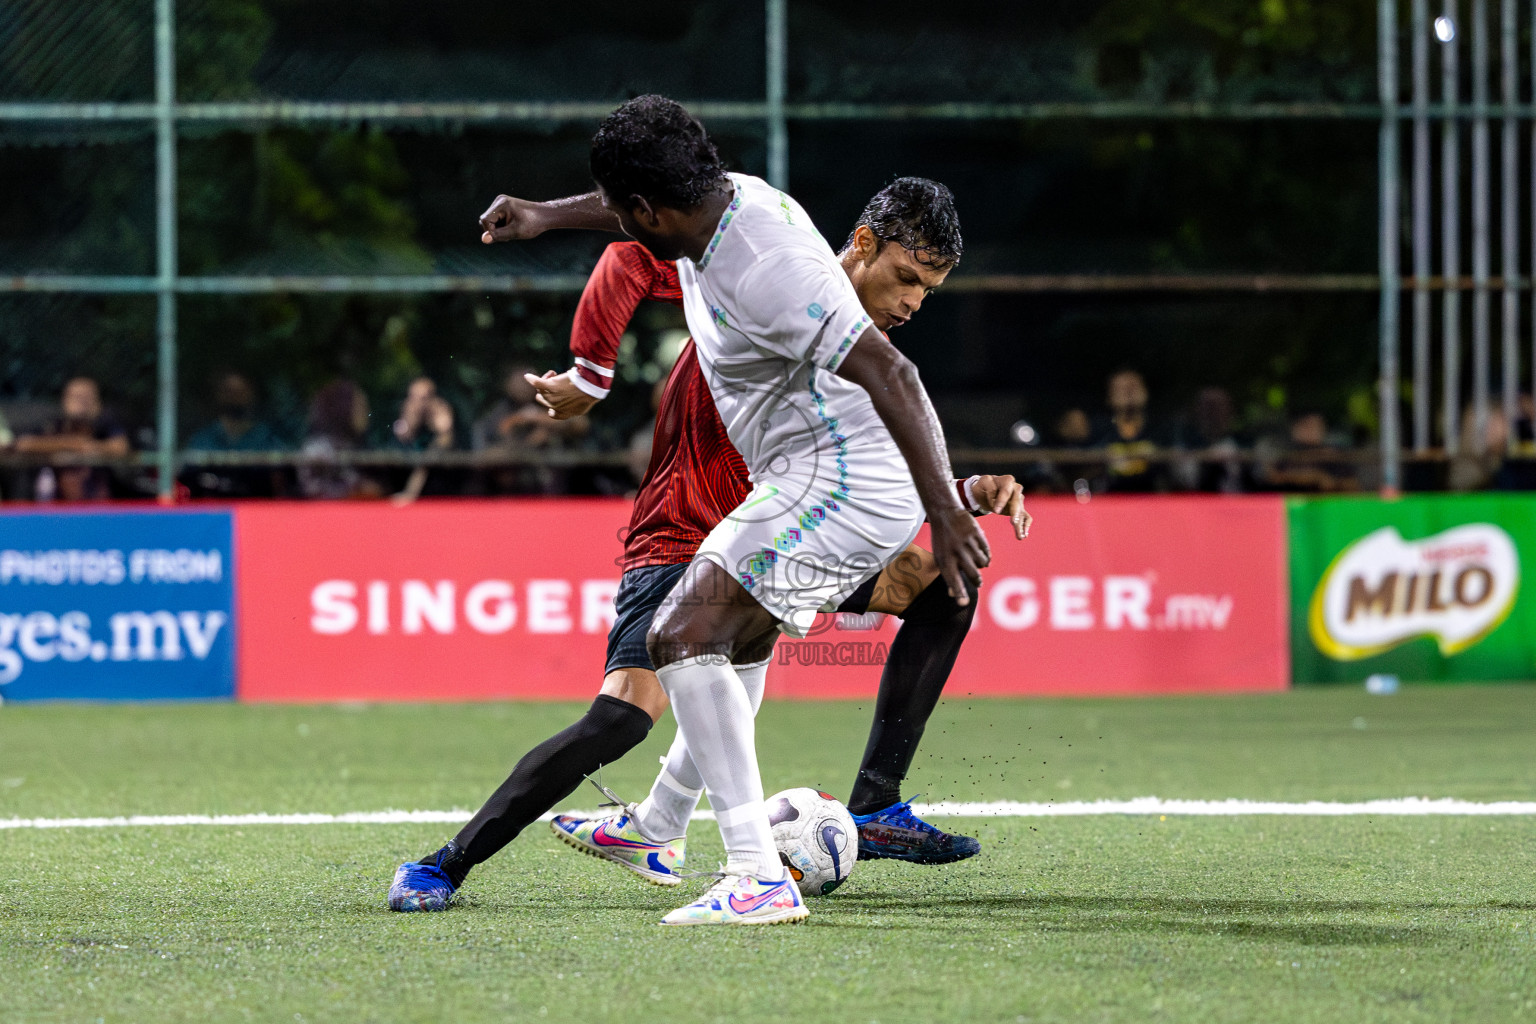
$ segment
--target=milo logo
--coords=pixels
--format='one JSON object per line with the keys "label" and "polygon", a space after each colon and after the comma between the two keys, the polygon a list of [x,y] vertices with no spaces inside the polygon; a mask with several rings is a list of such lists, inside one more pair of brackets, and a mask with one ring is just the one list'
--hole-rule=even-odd
{"label": "milo logo", "polygon": [[1406,542],[1396,528],[1388,526],[1372,532],[1344,549],[1325,572],[1312,598],[1308,618],[1309,632],[1319,651],[1336,660],[1356,660],[1377,654],[1418,636],[1434,636],[1443,655],[1450,656],[1468,649],[1492,632],[1510,613],[1518,593],[1520,568],[1516,548],[1509,534],[1494,524],[1478,523],[1460,526],[1420,541]]}

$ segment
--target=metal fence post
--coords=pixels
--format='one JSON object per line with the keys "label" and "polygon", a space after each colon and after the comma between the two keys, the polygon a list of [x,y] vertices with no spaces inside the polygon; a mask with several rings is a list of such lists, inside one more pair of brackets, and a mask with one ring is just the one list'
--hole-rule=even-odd
{"label": "metal fence post", "polygon": [[1519,362],[1518,337],[1520,314],[1520,242],[1518,222],[1520,200],[1519,163],[1519,146],[1515,107],[1518,100],[1518,34],[1516,0],[1501,0],[1501,89],[1504,108],[1501,138],[1501,273],[1502,281],[1501,354],[1502,408],[1507,428],[1507,448],[1514,450],[1517,439],[1514,427],[1518,411]]}
{"label": "metal fence post", "polygon": [[163,504],[174,500],[177,441],[177,233],[174,10],[174,0],[155,0],[155,53],[157,174],[156,178],[158,394],[157,437],[158,455],[158,497]]}
{"label": "metal fence post", "polygon": [[1428,114],[1429,90],[1429,29],[1428,0],[1412,0],[1411,29],[1412,93],[1413,124],[1411,197],[1412,223],[1412,445],[1415,453],[1424,453],[1431,445],[1430,405],[1431,401],[1430,350],[1431,317],[1429,279],[1431,273],[1430,252],[1430,130]]}
{"label": "metal fence post", "polygon": [[1444,450],[1448,456],[1455,456],[1460,451],[1461,361],[1460,162],[1459,139],[1460,128],[1458,43],[1460,28],[1457,18],[1457,0],[1444,0],[1443,16],[1448,32],[1442,40],[1442,101],[1446,114],[1441,126],[1442,189],[1441,193],[1442,247],[1442,276],[1446,286],[1442,300],[1442,435]]}
{"label": "metal fence post", "polygon": [[1491,291],[1491,210],[1489,108],[1489,34],[1487,0],[1472,0],[1472,90],[1473,117],[1471,129],[1471,183],[1473,307],[1472,314],[1472,385],[1473,425],[1470,450],[1476,455],[1485,453],[1489,410],[1491,328],[1490,321]]}
{"label": "metal fence post", "polygon": [[783,191],[788,191],[788,144],[785,106],[787,67],[787,0],[766,0],[766,87],[765,96],[767,111],[767,177],[770,184]]}
{"label": "metal fence post", "polygon": [[1399,432],[1399,368],[1398,364],[1400,279],[1399,274],[1399,191],[1400,183],[1397,67],[1397,21],[1395,0],[1379,0],[1379,85],[1382,108],[1379,137],[1380,245],[1380,316],[1379,331],[1380,365],[1379,389],[1382,474],[1381,487],[1384,493],[1396,493],[1400,488],[1401,457]]}

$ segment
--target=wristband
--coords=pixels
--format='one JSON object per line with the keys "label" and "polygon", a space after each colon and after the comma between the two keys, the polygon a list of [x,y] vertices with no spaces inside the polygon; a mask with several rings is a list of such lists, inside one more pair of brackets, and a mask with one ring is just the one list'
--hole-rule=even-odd
{"label": "wristband", "polygon": [[580,391],[593,398],[599,400],[606,398],[609,392],[587,380],[579,371],[579,367],[573,367],[564,375],[572,381]]}
{"label": "wristband", "polygon": [[979,481],[981,475],[974,475],[963,481],[957,481],[961,499],[966,508],[973,513],[982,514],[986,512],[974,498],[972,489],[975,483]]}

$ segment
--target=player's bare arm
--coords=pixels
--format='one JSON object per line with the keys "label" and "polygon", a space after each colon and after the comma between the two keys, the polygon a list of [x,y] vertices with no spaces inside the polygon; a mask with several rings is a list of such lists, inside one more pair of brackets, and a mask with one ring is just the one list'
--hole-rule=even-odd
{"label": "player's bare arm", "polygon": [[562,229],[583,229],[622,232],[618,218],[605,208],[600,193],[592,192],[549,201],[537,202],[507,195],[499,195],[479,218],[483,244],[531,239],[549,230]]}
{"label": "player's bare arm", "polygon": [[990,552],[985,536],[968,511],[960,505],[948,459],[941,426],[914,365],[893,346],[880,331],[872,327],[862,334],[836,372],[868,393],[874,407],[907,463],[931,528],[934,553],[951,596],[962,606],[970,602],[964,580],[980,586],[982,568],[989,564]]}

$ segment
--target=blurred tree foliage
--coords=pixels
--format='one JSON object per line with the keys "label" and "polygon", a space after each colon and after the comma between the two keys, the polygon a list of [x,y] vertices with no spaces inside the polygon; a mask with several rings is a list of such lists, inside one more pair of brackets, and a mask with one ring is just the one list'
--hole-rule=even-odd
{"label": "blurred tree foliage", "polygon": [[1090,20],[1088,36],[1095,46],[1095,85],[1113,95],[1153,101],[1181,100],[1264,101],[1310,100],[1369,101],[1374,98],[1375,5],[1352,0],[1108,0]]}
{"label": "blurred tree foliage", "polygon": [[[952,185],[967,232],[965,272],[1370,272],[1375,262],[1375,132],[1371,122],[1040,121],[792,124],[791,189],[835,240],[873,191],[897,174],[925,174]],[[1369,102],[1375,87],[1375,9],[1367,0],[951,0],[790,0],[790,101]],[[754,97],[761,89],[761,23],[716,6],[664,0],[644,9],[610,0],[565,9],[474,0],[425,7],[389,0],[178,0],[177,93],[185,100],[581,97],[613,100],[651,89],[687,98]],[[184,126],[179,152],[180,271],[187,273],[579,272],[606,239],[553,240],[486,250],[474,243],[473,217],[498,190],[540,198],[584,188],[586,124],[475,128],[444,124],[389,131],[370,125],[291,127]],[[1227,385],[1243,404],[1321,406],[1342,420],[1374,374],[1373,305],[1353,298],[1014,297],[940,295],[899,338],[936,385],[955,394],[1010,389],[1033,411],[1100,402],[1103,375],[1122,363],[1141,365],[1170,412],[1203,384]],[[374,398],[375,422],[387,423],[410,377],[430,373],[468,419],[495,399],[497,379],[511,362],[561,366],[573,296],[184,296],[180,304],[183,433],[207,419],[211,377],[224,368],[243,369],[266,388],[265,405],[297,441],[309,393],[339,374],[357,379]],[[0,183],[29,200],[0,206],[0,260],[8,270],[150,274],[154,268],[153,133],[143,124],[6,128],[0,135]],[[0,396],[51,395],[71,372],[94,372],[131,417],[153,421],[154,303],[141,297],[22,296],[0,299]],[[153,96],[148,0],[14,0],[0,16],[0,98],[146,100]],[[761,174],[764,155],[758,126],[725,121],[710,128],[732,166]],[[644,309],[636,334],[637,382],[655,376],[655,338],[679,321],[671,309]],[[611,442],[647,415],[648,388],[625,387],[603,407]],[[984,425],[967,442],[1001,440]]]}
{"label": "blurred tree foliage", "polygon": [[[1191,121],[1128,119],[1055,119],[1029,123],[906,123],[799,129],[792,138],[795,192],[812,207],[850,208],[883,179],[849,172],[844,183],[800,170],[851,152],[873,168],[938,178],[954,188],[967,237],[966,271],[1056,273],[1218,272],[1369,273],[1374,269],[1376,236],[1376,139],[1372,121]],[[932,102],[956,99],[1149,103],[1371,103],[1375,88],[1375,5],[1366,0],[1057,0],[1004,5],[950,0],[940,20],[919,0],[850,1],[842,4],[791,4],[791,99]],[[998,381],[1019,382],[1027,413],[1045,423],[1070,406],[1102,409],[1104,379],[1119,366],[1136,366],[1148,376],[1159,413],[1179,416],[1202,385],[1225,385],[1258,425],[1280,413],[1272,404],[1326,409],[1341,426],[1371,390],[1375,367],[1373,296],[976,296],[956,315],[958,330],[945,335],[932,329],[944,298],[903,331],[902,346],[919,350],[926,378],[947,390],[999,390]],[[970,439],[995,444],[997,432]],[[957,333],[966,358],[955,360]]]}
{"label": "blurred tree foliage", "polygon": [[[226,130],[200,137],[191,133],[180,149],[181,271],[188,274],[274,271],[408,274],[431,271],[431,259],[415,240],[416,223],[405,197],[411,178],[399,160],[391,136],[377,128],[265,128],[252,132]],[[408,381],[425,370],[412,345],[417,302],[401,297],[262,295],[242,298],[212,297],[182,303],[183,430],[188,431],[211,412],[205,404],[213,377],[225,369],[240,369],[268,387],[268,405],[292,435],[301,428],[306,397],[334,376],[351,376],[375,396],[374,420],[388,423],[390,410],[380,401],[403,393]],[[273,30],[265,5],[248,0],[203,0],[186,8],[178,22],[178,88],[180,95],[212,100],[238,100],[258,95],[255,72]]]}
{"label": "blurred tree foliage", "polygon": [[1049,0],[1007,4],[974,0],[948,0],[940,13],[928,0],[845,0],[836,4],[793,1],[789,4],[791,93],[795,99],[921,101],[958,99],[1008,101],[1091,100],[1188,101],[1370,101],[1375,89],[1375,5],[1367,0]]}

